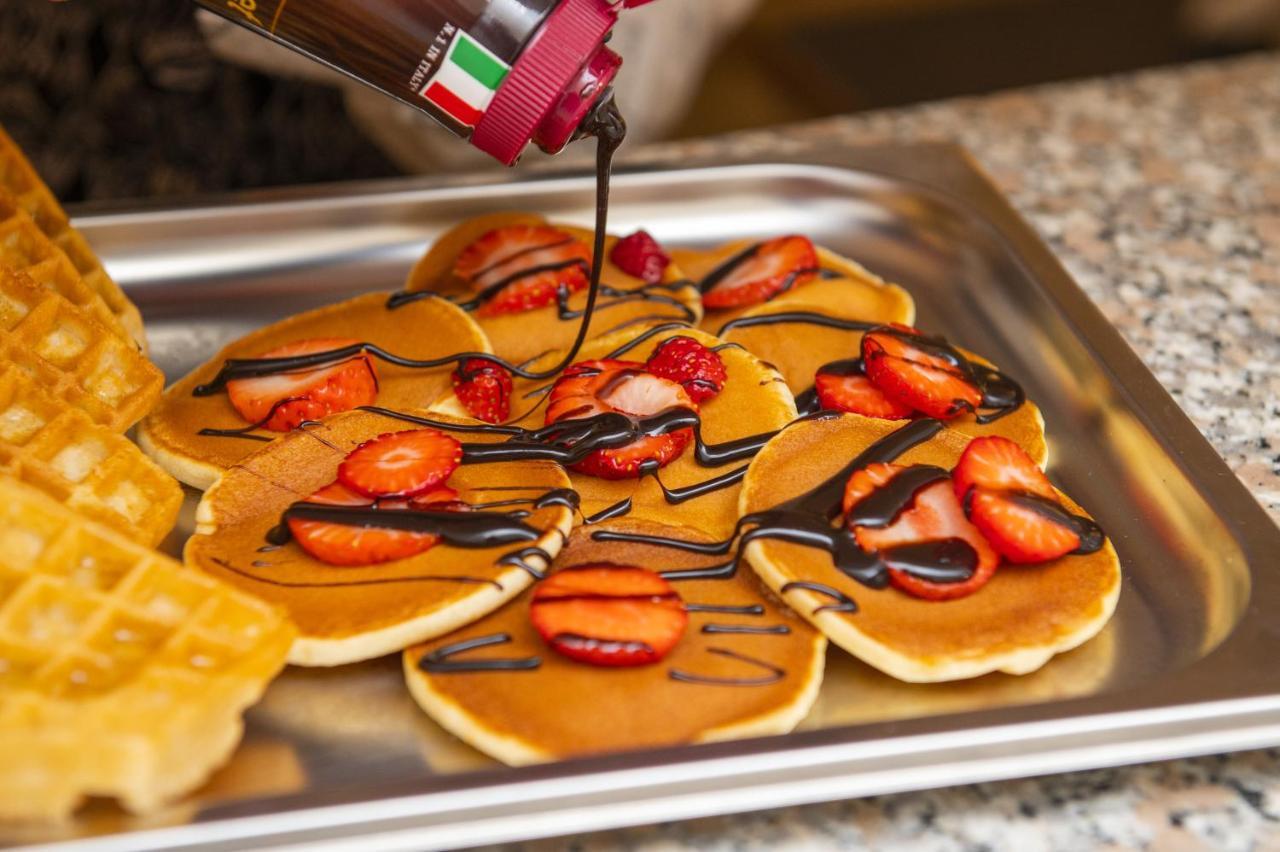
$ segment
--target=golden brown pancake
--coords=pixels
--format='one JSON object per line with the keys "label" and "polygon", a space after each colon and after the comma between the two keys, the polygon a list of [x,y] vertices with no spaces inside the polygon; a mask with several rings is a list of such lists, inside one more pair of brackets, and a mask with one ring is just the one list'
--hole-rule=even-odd
{"label": "golden brown pancake", "polygon": [[[601,284],[627,292],[622,294],[601,291],[588,333],[594,337],[626,326],[671,320],[697,321],[702,314],[699,293],[674,262],[668,267],[660,284],[647,288],[642,280],[625,274],[608,259],[618,237],[608,236]],[[463,303],[477,295],[470,286],[452,274],[454,262],[466,247],[491,230],[517,224],[547,225],[545,218],[529,213],[498,213],[466,220],[442,235],[416,264],[405,286],[411,292],[430,290]],[[494,353],[517,364],[548,351],[570,347],[578,331],[581,316],[560,318],[558,306],[552,305],[541,308],[489,317],[474,315],[492,343]],[[591,248],[594,239],[592,231],[553,223]],[[587,300],[586,288],[571,295],[569,306],[574,313],[583,310]]]}
{"label": "golden brown pancake", "polygon": [[[1113,613],[1121,586],[1118,558],[1109,540],[1094,554],[1064,557],[1042,565],[1003,565],[983,588],[966,597],[940,603],[914,598],[891,587],[874,591],[837,570],[827,552],[771,539],[758,539],[745,548],[745,558],[770,587],[776,590],[793,581],[819,582],[833,588],[857,602],[858,612],[814,611],[832,599],[808,590],[793,589],[783,596],[791,606],[826,633],[829,639],[864,661],[901,680],[919,682],[955,680],[997,671],[1022,674],[1036,670],[1055,654],[1074,648],[1097,634]],[[800,423],[771,440],[752,463],[741,492],[740,507],[744,514],[772,508],[812,489],[837,472],[872,443],[899,428],[900,424],[848,414],[833,419]],[[933,464],[951,470],[971,438],[954,430],[944,430],[935,437],[899,457],[901,464]],[[1083,514],[1079,506],[1060,493],[1063,505],[1071,512]]]}
{"label": "golden brown pancake", "polygon": [[[778,373],[741,348],[731,347],[719,351],[727,371],[725,386],[720,394],[700,405],[703,441],[713,445],[780,429],[796,417],[793,398]],[[631,499],[630,517],[685,525],[714,536],[729,535],[737,521],[738,484],[729,485],[677,504],[669,503],[655,478],[607,480],[569,470],[574,489],[580,494],[582,514],[587,517]],[[722,342],[702,332],[683,327],[673,327],[657,332],[630,328],[587,342],[577,358],[578,362],[609,357],[644,362],[658,345],[673,336],[689,336],[712,348]],[[746,459],[708,468],[697,463],[692,442],[682,455],[661,469],[656,476],[667,489],[674,490],[706,482],[746,465]],[[546,394],[555,381],[514,380],[510,422],[532,429],[543,426]],[[432,409],[463,417],[467,412],[451,392]],[[531,369],[548,368],[560,362],[563,352],[546,355],[530,365]],[[612,354],[634,342],[634,348]]]}
{"label": "golden brown pancake", "polygon": [[[900,322],[908,324],[914,322],[915,308],[910,294],[900,286],[885,281],[857,263],[819,246],[814,246],[824,274],[839,277],[814,279],[779,293],[762,305],[751,305],[719,310],[706,309],[699,327],[717,336],[724,323],[745,315],[752,315],[763,307],[797,302],[819,304],[824,311],[840,317],[881,323]],[[675,249],[670,252],[674,263],[692,282],[700,282],[722,264],[755,244],[755,240],[737,240],[709,250]],[[762,359],[771,360],[768,354],[761,353]],[[809,291],[815,287],[820,288],[813,295]]]}
{"label": "golden brown pancake", "polygon": [[[528,593],[469,627],[405,651],[404,670],[411,694],[434,720],[464,741],[508,764],[523,764],[597,753],[781,733],[791,730],[812,706],[822,679],[826,639],[767,593],[745,567],[728,579],[670,579],[687,606],[760,607],[758,614],[691,610],[684,636],[665,658],[648,666],[609,668],[573,661],[552,650],[530,625]],[[589,528],[578,528],[556,562],[557,568],[603,562],[667,571],[705,567],[719,560],[643,544],[592,541]],[[500,633],[508,634],[512,640],[449,657],[450,661],[539,657],[540,665],[533,670],[430,673],[418,666],[424,655],[450,644]],[[693,541],[707,540],[694,530],[626,520],[601,526],[622,531],[675,536]],[[785,633],[702,632],[709,624],[753,628],[787,628]],[[755,685],[691,682],[674,678],[672,671],[707,678],[761,681]]]}
{"label": "golden brown pancake", "polygon": [[[289,506],[335,480],[338,465],[357,445],[384,433],[416,428],[414,424],[363,410],[337,414],[314,426],[292,432],[235,464],[210,488],[197,508],[197,530],[183,552],[187,564],[225,580],[285,609],[300,630],[289,660],[298,665],[334,665],[379,656],[457,628],[507,602],[532,582],[532,573],[515,564],[498,564],[503,557],[534,546],[553,558],[571,528],[574,513],[567,506],[532,507],[532,501],[550,491],[569,486],[561,467],[545,460],[460,465],[447,482],[466,503],[477,504],[528,498],[531,514],[523,521],[543,534],[527,544],[470,549],[442,542],[418,556],[366,567],[332,567],[313,558],[292,541],[277,549],[267,548],[266,536]],[[452,433],[466,443],[491,442],[494,436]],[[533,554],[524,560],[533,570],[545,571],[547,560]]]}
{"label": "golden brown pancake", "polygon": [[[224,347],[218,354],[167,389],[159,404],[138,428],[138,440],[143,449],[178,479],[197,488],[207,488],[225,469],[261,447],[261,442],[248,439],[199,435],[202,428],[239,429],[249,425],[232,406],[225,391],[202,397],[193,396],[192,389],[213,379],[228,358],[251,358],[291,342],[319,338],[352,338],[377,345],[396,355],[417,360],[427,360],[469,351],[490,352],[488,343],[478,326],[462,311],[440,299],[423,299],[388,310],[388,292],[369,294],[293,316],[256,331]],[[452,365],[432,370],[403,369],[374,358],[379,386],[377,405],[393,408],[423,407],[449,387]],[[254,434],[274,438],[281,433],[257,429]]]}

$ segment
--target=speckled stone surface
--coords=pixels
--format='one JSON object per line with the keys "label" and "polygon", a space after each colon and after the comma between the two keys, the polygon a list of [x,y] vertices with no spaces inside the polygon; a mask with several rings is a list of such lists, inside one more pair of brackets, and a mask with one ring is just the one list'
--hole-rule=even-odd
{"label": "speckled stone surface", "polygon": [[[636,156],[674,162],[701,156],[795,154],[811,146],[929,140],[959,141],[977,157],[1272,516],[1280,520],[1280,55],[1269,55],[947,102],[639,151]],[[995,783],[671,824],[507,847],[522,850],[593,850],[887,848],[928,852],[999,849],[1036,850],[1280,850],[1280,749],[1009,782]]]}

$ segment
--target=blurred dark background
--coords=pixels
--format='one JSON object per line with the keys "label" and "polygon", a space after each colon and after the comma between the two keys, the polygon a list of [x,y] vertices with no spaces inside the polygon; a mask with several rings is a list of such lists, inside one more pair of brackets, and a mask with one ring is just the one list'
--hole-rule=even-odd
{"label": "blurred dark background", "polygon": [[[223,190],[395,175],[399,170],[348,117],[341,94],[327,86],[268,76],[223,63],[210,54],[186,0],[7,0],[0,21],[0,121],[31,155],[56,192],[67,201],[189,195]],[[1280,31],[1280,0],[763,0],[748,22],[720,47],[690,109],[668,134],[678,138],[1220,56],[1266,47]],[[716,3],[712,0],[663,0],[667,3]]]}

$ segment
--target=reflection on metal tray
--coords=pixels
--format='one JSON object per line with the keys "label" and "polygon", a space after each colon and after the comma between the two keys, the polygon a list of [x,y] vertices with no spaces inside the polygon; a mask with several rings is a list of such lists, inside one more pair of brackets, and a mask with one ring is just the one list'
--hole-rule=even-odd
{"label": "reflection on metal tray", "polygon": [[[615,183],[612,228],[621,232],[643,225],[664,241],[694,245],[785,232],[803,232],[912,290],[923,325],[984,353],[1020,379],[1045,412],[1054,479],[1103,522],[1122,556],[1126,582],[1116,617],[1099,638],[1024,678],[996,675],[948,686],[899,684],[833,649],[821,698],[799,731],[788,736],[607,756],[522,769],[500,767],[439,730],[410,701],[395,657],[335,670],[289,670],[249,715],[247,737],[229,766],[194,797],[146,820],[130,819],[106,805],[92,807],[58,835],[15,835],[13,841],[68,840],[109,849],[271,847],[364,837],[369,844],[418,849],[460,846],[931,786],[1280,743],[1280,640],[1267,614],[1280,600],[1280,579],[1272,569],[1280,533],[1030,230],[956,149],[933,146],[829,152],[804,163],[746,164],[624,174]],[[524,208],[583,225],[590,223],[590,178],[553,176],[502,184],[401,182],[233,201],[189,209],[91,215],[78,221],[145,311],[156,358],[172,379],[208,356],[223,341],[277,317],[365,290],[397,287],[425,243],[458,219],[500,209]]]}

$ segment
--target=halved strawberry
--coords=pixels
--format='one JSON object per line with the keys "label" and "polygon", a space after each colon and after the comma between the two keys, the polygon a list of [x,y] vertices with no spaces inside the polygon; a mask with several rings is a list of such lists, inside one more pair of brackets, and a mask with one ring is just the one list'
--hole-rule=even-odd
{"label": "halved strawberry", "polygon": [[862,353],[867,377],[888,397],[898,403],[935,418],[948,419],[978,408],[982,402],[982,394],[965,370],[948,359],[926,351],[922,335],[916,329],[895,323],[891,328],[868,332],[863,338]]}
{"label": "halved strawberry", "polygon": [[[975,526],[968,521],[949,481],[943,480],[926,486],[916,493],[913,503],[888,527],[855,526],[853,532],[860,547],[869,552],[879,552],[887,565],[890,581],[895,587],[911,595],[931,600],[949,600],[967,596],[983,586],[993,575],[999,563],[999,556]],[[950,583],[931,581],[906,570],[894,567],[894,548],[958,539],[970,546],[976,557],[972,575],[965,581]],[[884,486],[905,469],[901,465],[876,463],[855,471],[847,482],[844,500],[845,514],[876,490]],[[968,553],[957,545],[944,555],[954,562]]]}
{"label": "halved strawberry", "polygon": [[499,364],[484,359],[475,358],[467,360],[451,374],[455,393],[462,404],[473,417],[487,423],[500,423],[510,415],[510,399],[513,387],[511,374]]}
{"label": "halved strawberry", "polygon": [[[327,564],[346,567],[371,565],[411,557],[427,551],[439,541],[438,537],[432,534],[330,522],[289,518],[288,526],[292,535],[300,547],[314,558]],[[340,483],[336,482],[322,488],[307,498],[307,502],[338,506],[367,507],[373,508],[375,504],[373,500],[352,491]],[[401,508],[378,503],[378,508]]]}
{"label": "halved strawberry", "polygon": [[352,451],[339,466],[337,473],[339,481],[355,492],[370,497],[409,497],[424,493],[443,483],[459,465],[462,455],[462,445],[451,436],[434,429],[420,429],[388,433],[365,442]]}
{"label": "halved strawberry", "polygon": [[864,375],[844,372],[824,372],[820,370],[815,377],[815,386],[818,398],[824,409],[856,413],[865,416],[893,420],[909,418],[913,412],[912,408],[889,398]]}
{"label": "halved strawberry", "polygon": [[974,439],[967,445],[952,474],[957,497],[963,501],[971,487],[977,487],[994,491],[1018,491],[1033,494],[1056,501],[1057,495],[1047,476],[1017,443],[1007,438],[996,436],[987,436]]}
{"label": "halved strawberry", "polygon": [[654,238],[646,230],[639,230],[616,242],[610,253],[610,261],[627,275],[641,279],[648,284],[659,284],[671,260]]}
{"label": "halved strawberry", "polygon": [[543,639],[557,652],[574,660],[594,665],[615,667],[645,665],[659,661],[676,645],[686,628],[687,616],[684,605],[676,591],[657,573],[636,567],[607,564],[593,564],[565,568],[540,582],[533,593],[530,608],[530,620]]}
{"label": "halved strawberry", "polygon": [[[684,408],[697,412],[697,406],[681,385],[646,372],[645,365],[638,362],[615,360],[599,360],[579,363],[568,368],[552,389],[546,416],[547,425],[565,420],[580,419],[607,412],[616,412],[640,418],[673,408]],[[692,428],[685,428],[658,435],[644,436],[623,447],[595,450],[571,467],[576,471],[606,479],[636,478],[652,466],[663,467],[681,454],[692,438]]]}
{"label": "halved strawberry", "polygon": [[975,487],[966,500],[969,519],[998,553],[1011,563],[1024,564],[1050,561],[1073,552],[1080,547],[1080,537],[1075,531],[1055,521],[1035,508],[1035,498],[1026,498],[1016,493],[1003,493]]}
{"label": "halved strawberry", "polygon": [[681,335],[669,338],[657,346],[646,363],[647,370],[652,374],[675,382],[681,385],[692,400],[701,403],[719,394],[727,379],[727,371],[720,355],[693,338]]}
{"label": "halved strawberry", "polygon": [[468,283],[478,292],[489,294],[478,312],[483,317],[533,309],[553,303],[561,286],[573,293],[587,286],[591,260],[591,249],[565,231],[542,225],[514,225],[489,231],[463,250],[454,264],[454,274]]}
{"label": "halved strawberry", "polygon": [[[272,431],[286,432],[309,420],[318,420],[328,415],[374,403],[379,389],[372,358],[361,354],[328,366],[229,381],[226,387],[230,403],[246,421]],[[296,341],[262,353],[256,357],[265,359],[291,357],[334,351],[359,343],[356,339],[327,338]]]}
{"label": "halved strawberry", "polygon": [[799,286],[813,279],[820,269],[815,248],[810,240],[802,236],[785,236],[761,243],[753,251],[722,274],[714,270],[704,284],[703,301],[705,308],[720,309],[757,304],[769,300],[780,292]]}

